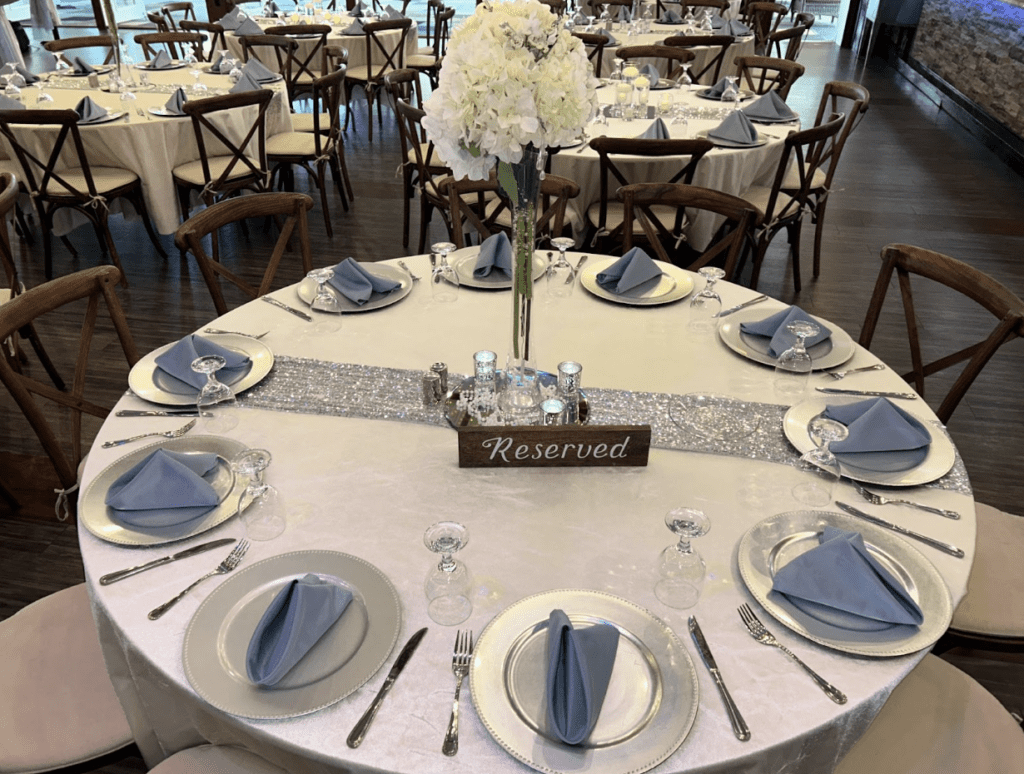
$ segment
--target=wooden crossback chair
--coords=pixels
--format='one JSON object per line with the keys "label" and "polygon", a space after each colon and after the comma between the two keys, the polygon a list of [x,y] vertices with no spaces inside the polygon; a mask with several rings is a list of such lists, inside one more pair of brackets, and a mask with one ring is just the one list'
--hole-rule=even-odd
{"label": "wooden crossback chair", "polygon": [[66,54],[67,51],[79,49],[105,49],[103,64],[112,63],[114,54],[113,47],[113,36],[106,34],[92,36],[82,36],[52,40],[42,42],[42,46],[49,52],[59,56],[70,65],[74,63]]}
{"label": "wooden crossback chair", "polygon": [[170,32],[171,30],[165,17],[161,13],[148,12],[146,14],[148,21],[155,25],[157,32]]}
{"label": "wooden crossback chair", "polygon": [[[167,20],[168,24],[172,31],[177,31],[180,27],[180,22],[184,20],[190,20],[194,21],[197,19],[192,2],[174,2],[162,5],[161,12]],[[175,13],[181,13],[181,17],[175,18]]]}
{"label": "wooden crossback chair", "polygon": [[435,156],[433,143],[427,138],[421,122],[426,113],[421,109],[412,106],[400,98],[396,104],[400,132],[405,134],[404,146],[411,150],[416,160],[416,181],[420,195],[420,206],[419,253],[423,253],[426,245],[427,228],[435,210],[439,212],[450,232],[449,210],[446,197],[442,195],[434,181],[450,175],[451,171]]}
{"label": "wooden crossback chair", "polygon": [[713,85],[719,80],[722,68],[728,49],[733,45],[735,38],[729,35],[712,35],[708,36],[692,35],[680,35],[667,37],[663,44],[686,49],[699,46],[709,48],[713,53],[699,66],[690,65],[690,76],[693,83],[699,83],[707,85]]}
{"label": "wooden crossback chair", "polygon": [[619,188],[617,198],[624,206],[624,251],[631,249],[638,234],[633,223],[638,220],[646,240],[660,260],[677,264],[680,262],[671,258],[664,244],[677,245],[678,237],[674,230],[678,210],[701,211],[724,217],[725,221],[717,232],[717,237],[702,251],[690,251],[685,268],[693,272],[713,262],[723,267],[726,280],[732,280],[744,251],[753,248],[754,228],[761,223],[763,215],[744,200],[728,194],[700,187],[680,184],[639,183]]}
{"label": "wooden crossback chair", "polygon": [[761,96],[774,88],[783,99],[787,98],[790,90],[795,83],[805,73],[805,67],[800,63],[788,60],[762,56],[740,56],[735,59],[740,83]]}
{"label": "wooden crossback chair", "polygon": [[729,10],[730,4],[729,0],[685,0],[681,4],[681,12],[684,16],[687,9],[693,10],[694,14],[699,13],[701,9],[709,8],[715,10],[720,16]]}
{"label": "wooden crossback chair", "polygon": [[303,95],[311,94],[313,81],[327,73],[326,52],[327,39],[332,29],[330,25],[281,25],[268,28],[266,34],[292,38],[298,42],[302,38],[308,38],[299,45],[288,50],[289,61],[287,86],[291,103]]}
{"label": "wooden crossback chair", "polygon": [[[281,74],[287,84],[291,82],[291,65],[294,53],[300,45],[294,38],[278,35],[263,34],[240,36],[243,54],[243,60],[247,63],[250,59],[255,58],[270,69]],[[289,100],[292,93],[289,89]]]}
{"label": "wooden crossback chair", "polygon": [[[866,348],[870,347],[893,273],[897,274],[905,315],[913,369],[903,376],[921,396],[925,397],[925,378],[959,363],[967,362],[935,413],[941,422],[947,423],[970,387],[1002,344],[1024,335],[1024,301],[1003,285],[976,268],[948,256],[924,248],[903,244],[889,244],[881,250],[882,265],[868,309],[859,343]],[[911,286],[911,275],[916,275],[938,283],[969,298],[991,314],[997,321],[991,332],[980,341],[927,364],[923,362],[920,343],[919,326]],[[955,326],[962,331],[965,323],[958,320]]]}
{"label": "wooden crossback chair", "polygon": [[[405,68],[405,38],[414,23],[410,18],[373,22],[363,26],[365,45],[365,64],[349,68],[345,84],[346,92],[346,104],[350,104],[352,89],[357,85],[362,88],[367,99],[369,140],[372,141],[372,109],[376,93],[383,85],[383,77],[388,71]],[[402,31],[391,44],[382,34],[390,30],[398,30]],[[383,122],[380,100],[376,99],[379,125]],[[345,127],[347,131],[351,110],[346,115]]]}
{"label": "wooden crossback chair", "polygon": [[587,50],[588,59],[594,64],[594,77],[601,77],[603,60],[603,50],[608,41],[603,35],[573,30],[572,35],[582,41]]}
{"label": "wooden crossback chair", "polygon": [[746,3],[743,10],[743,20],[753,31],[755,38],[755,53],[762,54],[767,52],[768,41],[770,36],[777,31],[782,20],[789,11],[788,7],[779,3],[758,1]]}
{"label": "wooden crossback chair", "polygon": [[[122,197],[128,199],[143,221],[146,231],[161,257],[167,257],[150,221],[140,177],[126,168],[91,165],[85,151],[78,124],[79,116],[74,110],[63,110],[22,110],[0,111],[0,131],[14,150],[25,176],[25,183],[37,210],[44,239],[44,271],[49,280],[53,275],[51,239],[55,212],[62,209],[74,209],[86,217],[92,224],[104,256],[109,253],[111,260],[121,273],[123,285],[127,286],[127,280],[108,223],[109,210],[108,201]],[[35,154],[19,140],[17,127],[47,127],[58,132],[45,160]]]}
{"label": "wooden crossback chair", "polygon": [[445,9],[444,0],[427,0],[425,14],[425,20],[423,38],[428,45],[417,47],[417,54],[435,56],[437,52],[434,47],[434,36],[432,33],[432,23],[436,27],[436,18],[439,13]]}
{"label": "wooden crossback chair", "polygon": [[[399,133],[401,152],[400,168],[403,179],[403,245],[408,247],[411,215],[410,210],[410,201],[415,195],[416,178],[418,169],[415,153],[411,146],[406,132],[403,128],[404,124],[399,118]],[[423,102],[423,93],[418,71],[410,68],[397,69],[385,74],[384,82],[393,102],[397,106],[398,100],[402,99],[413,107],[420,108]],[[425,152],[425,146],[420,152]]]}
{"label": "wooden crossback chair", "polygon": [[678,68],[685,67],[695,59],[695,54],[691,51],[676,46],[662,45],[653,45],[623,46],[616,51],[616,57],[625,61],[636,59],[655,59],[660,77],[667,77]]}
{"label": "wooden crossback chair", "polygon": [[209,46],[201,58],[202,61],[213,62],[218,51],[227,50],[224,28],[220,24],[186,19],[179,22],[179,29],[184,32],[191,32],[205,34],[209,42]]}
{"label": "wooden crossback chair", "polygon": [[162,45],[172,59],[179,59],[179,50],[183,56],[189,47],[199,61],[206,61],[204,49],[205,36],[199,33],[187,32],[159,32],[135,35],[134,41],[142,46],[143,56],[148,60],[153,60]]}
{"label": "wooden crossback chair", "polygon": [[[313,200],[305,194],[291,193],[263,193],[219,202],[203,210],[182,224],[175,233],[175,242],[182,252],[191,252],[195,257],[211,295],[218,315],[226,314],[228,308],[220,283],[222,278],[239,289],[247,299],[255,299],[270,292],[279,266],[292,235],[297,232],[300,244],[300,257],[304,275],[312,270],[307,213],[313,206]],[[215,256],[207,254],[202,242],[206,236],[215,234],[221,227],[249,218],[284,217],[280,235],[257,286],[222,264]]]}
{"label": "wooden crossback chair", "polygon": [[450,34],[450,26],[457,10],[453,7],[444,9],[437,15],[435,27],[435,36],[431,46],[433,53],[424,55],[419,53],[408,57],[406,64],[427,76],[432,87],[437,88],[440,69],[445,53],[447,41]]}
{"label": "wooden crossback chair", "polygon": [[802,48],[803,40],[805,35],[813,24],[813,16],[811,24],[795,24],[792,28],[778,30],[769,36],[766,50],[766,54],[773,57],[796,61]]}

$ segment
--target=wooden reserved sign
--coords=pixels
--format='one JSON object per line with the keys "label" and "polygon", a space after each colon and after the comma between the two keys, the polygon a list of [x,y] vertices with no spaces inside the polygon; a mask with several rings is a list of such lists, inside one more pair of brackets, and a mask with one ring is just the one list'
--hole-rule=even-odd
{"label": "wooden reserved sign", "polygon": [[462,428],[458,430],[460,467],[530,467],[647,466],[651,435],[651,425],[610,425],[600,426],[572,425],[548,427],[532,426],[482,427]]}

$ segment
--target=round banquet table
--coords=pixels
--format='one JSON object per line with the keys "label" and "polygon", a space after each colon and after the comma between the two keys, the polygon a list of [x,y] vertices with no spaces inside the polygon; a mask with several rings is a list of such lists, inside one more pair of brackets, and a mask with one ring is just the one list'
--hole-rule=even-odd
{"label": "round banquet table", "polygon": [[[54,77],[44,84],[43,91],[53,98],[52,102],[38,103],[35,87],[24,87],[22,96],[27,108],[72,109],[86,96],[112,113],[127,112],[127,122],[122,118],[109,122],[81,126],[81,138],[91,166],[116,166],[129,169],[140,177],[148,210],[155,229],[160,234],[172,234],[182,222],[172,172],[175,167],[200,158],[193,128],[189,117],[162,117],[151,114],[149,110],[162,108],[177,86],[185,86],[186,92],[195,81],[188,68],[148,71],[151,87],[135,86],[131,91],[137,99],[122,101],[119,94],[91,88],[86,78]],[[266,115],[266,136],[290,131],[292,127],[288,100],[282,82],[266,86],[276,91]],[[255,116],[256,107],[248,107],[224,112],[210,119],[235,141],[241,141]],[[58,131],[51,127],[22,127],[15,130],[21,140],[35,154],[45,160]],[[228,76],[202,72],[199,79],[210,89],[204,96],[226,94],[232,85]],[[55,233],[62,234],[85,222],[85,218],[65,209],[55,220]],[[0,148],[8,158],[14,158],[13,150],[3,138]],[[110,202],[111,211],[120,212],[121,200]],[[108,76],[100,75],[100,82],[105,85]],[[136,109],[142,109],[146,115],[139,116]],[[135,215],[129,205],[127,212]]]}
{"label": "round banquet table", "polygon": [[[669,37],[685,34],[685,26],[654,23],[649,33],[628,34],[627,29],[616,29],[611,32],[619,45],[613,46],[605,46],[602,58],[602,76],[607,78],[612,72],[615,64],[616,52],[619,47],[626,47],[652,45],[660,45]],[[722,65],[720,76],[736,74],[734,63],[736,57],[753,55],[755,42],[753,34],[736,39],[726,52]],[[691,68],[699,71],[718,50],[705,46],[696,46],[689,49],[695,54],[695,58],[690,64]],[[640,65],[657,62],[652,59],[639,59]],[[705,76],[706,85],[711,85],[712,79],[710,73]],[[706,34],[697,29],[693,34],[699,35]]]}
{"label": "round banquet table", "polygon": [[[386,699],[360,748],[350,750],[344,740],[383,682],[382,669],[350,696],[325,709],[293,719],[253,720],[227,714],[206,703],[191,686],[183,665],[184,635],[197,608],[226,578],[209,579],[157,622],[145,614],[217,564],[221,549],[102,587],[98,577],[211,539],[244,536],[244,527],[233,517],[211,531],[172,545],[128,548],[100,540],[79,523],[81,551],[103,649],[112,678],[147,764],[202,741],[246,746],[295,774],[319,772],[527,772],[489,734],[463,689],[459,755],[449,759],[440,752],[454,687],[450,661],[457,627],[480,633],[492,618],[518,600],[549,589],[593,589],[625,598],[659,616],[678,634],[694,663],[700,700],[692,729],[657,772],[777,772],[817,774],[830,770],[858,739],[893,689],[925,653],[878,659],[848,655],[797,636],[757,606],[737,570],[737,543],[752,526],[772,514],[803,509],[790,494],[804,474],[790,465],[732,456],[652,448],[647,468],[459,469],[456,434],[446,426],[240,407],[241,423],[226,435],[274,455],[267,477],[290,505],[288,529],[273,541],[253,543],[240,569],[276,555],[312,548],[350,553],[377,566],[396,587],[402,613],[396,648],[424,625],[430,630]],[[543,368],[571,358],[583,363],[583,388],[708,394],[771,403],[771,369],[735,354],[713,335],[696,336],[688,331],[686,303],[640,308],[601,301],[579,287],[570,299],[548,300],[542,283],[535,309],[535,338]],[[340,333],[328,334],[269,303],[251,302],[216,321],[222,329],[269,334],[262,340],[275,352],[277,368],[304,369],[316,360],[418,370],[443,360],[453,373],[468,371],[474,350],[506,350],[511,295],[463,287],[455,304],[435,303],[426,282],[418,282],[400,303],[367,313],[345,315]],[[968,556],[961,560],[913,543],[942,575],[955,606],[964,595],[974,549],[974,505],[961,467],[959,488],[916,487],[912,498],[964,514],[959,522],[901,507],[873,513],[963,547]],[[422,582],[436,558],[422,544],[426,526],[452,518],[467,525],[471,539],[460,555],[474,575],[473,612],[460,627],[438,626],[428,618]],[[696,608],[675,611],[660,603],[653,593],[659,553],[674,540],[662,521],[667,510],[683,505],[700,507],[711,517],[712,529],[695,544],[708,563],[708,580]],[[138,445],[102,450],[102,441],[181,426],[181,418],[127,419],[110,414],[87,460],[82,492],[101,471]],[[850,698],[845,706],[834,705],[792,662],[752,640],[740,621],[736,607],[749,602],[777,637]],[[696,614],[731,691],[753,734],[746,744],[734,738],[721,698],[685,631],[689,614]],[[316,405],[324,385],[312,381],[283,389],[293,407]],[[906,389],[896,373],[886,370],[857,377],[863,389]],[[750,298],[752,291],[722,282],[721,294],[726,307]],[[272,294],[289,305],[305,308],[293,285]],[[373,412],[374,401],[354,393],[346,406]],[[429,276],[427,256],[407,259],[413,273]],[[848,366],[876,363],[874,356],[858,347]],[[124,396],[117,409],[152,408],[138,397]],[[859,498],[845,479],[835,497],[857,503]],[[771,299],[759,307],[766,315],[781,305]],[[812,384],[833,383],[819,373]]]}

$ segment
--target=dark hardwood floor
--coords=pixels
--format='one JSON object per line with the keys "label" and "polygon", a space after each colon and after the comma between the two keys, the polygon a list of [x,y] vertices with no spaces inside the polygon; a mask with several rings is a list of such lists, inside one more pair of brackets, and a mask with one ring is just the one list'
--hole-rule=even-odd
{"label": "dark hardwood floor", "polygon": [[[822,274],[816,281],[808,276],[813,227],[804,225],[804,290],[793,293],[784,237],[777,238],[762,273],[761,290],[830,319],[857,337],[878,270],[880,248],[893,241],[916,244],[953,255],[992,275],[1020,295],[1024,295],[1024,180],[1010,172],[972,136],[886,66],[877,61],[864,72],[848,53],[828,44],[810,44],[800,56],[808,72],[793,89],[789,103],[807,119],[814,115],[823,84],[833,79],[861,81],[872,91],[871,110],[848,144],[829,205]],[[20,511],[0,510],[0,620],[41,596],[83,580],[74,526],[55,521],[52,511],[53,474],[29,428],[4,391],[0,398],[0,477],[17,491],[24,504]],[[357,199],[346,214],[335,192],[330,204],[335,234],[327,239],[317,196],[311,219],[315,266],[335,263],[349,255],[365,261],[398,257],[415,251],[418,206],[413,202],[412,251],[401,243],[401,179],[395,175],[400,153],[393,116],[386,112],[384,126],[367,142],[365,104],[356,96],[357,127],[346,134],[346,152]],[[948,426],[970,472],[978,500],[1024,515],[1024,340],[1005,345],[973,387]],[[114,234],[132,286],[120,293],[138,347],[143,353],[195,329],[214,316],[212,301],[192,259],[181,261],[169,236],[162,240],[171,257],[160,259],[139,225],[115,219]],[[961,299],[921,287],[919,315],[923,332],[951,351],[971,342],[970,333],[984,330],[989,321]],[[1010,710],[1024,714],[1024,659],[989,653],[956,651],[945,657],[981,680]],[[113,334],[104,329],[93,357],[94,398],[110,406],[124,389],[126,370]],[[873,350],[897,369],[910,367],[901,309],[894,295],[885,308]],[[93,235],[83,228],[71,235],[81,257],[75,260],[61,244],[55,243],[55,269],[61,274],[95,265],[99,260]],[[258,224],[221,242],[227,263],[234,265],[272,241]],[[44,281],[38,229],[34,246],[12,237],[23,280],[30,287]],[[75,351],[76,321],[68,317],[39,331],[57,359]],[[110,774],[145,771],[140,760],[101,769]],[[927,397],[934,408],[950,381],[930,383]],[[290,264],[280,273],[281,285],[298,280],[300,271]],[[439,217],[434,219],[432,237],[444,237]]]}

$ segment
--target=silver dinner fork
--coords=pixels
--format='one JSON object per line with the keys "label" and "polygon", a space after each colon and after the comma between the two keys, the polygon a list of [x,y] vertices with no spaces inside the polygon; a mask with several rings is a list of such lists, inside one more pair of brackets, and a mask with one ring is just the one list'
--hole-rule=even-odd
{"label": "silver dinner fork", "polygon": [[145,112],[141,107],[137,107],[136,110],[137,114],[141,117],[145,117],[151,121],[153,117],[149,113]]}
{"label": "silver dinner fork", "polygon": [[238,566],[250,546],[249,542],[243,538],[233,549],[221,563],[212,571],[201,577],[186,588],[176,596],[153,610],[147,615],[150,620],[158,619],[193,589],[205,580],[215,575],[229,573]]}
{"label": "silver dinner fork", "polygon": [[194,419],[183,426],[175,430],[163,432],[151,432],[123,439],[104,442],[101,448],[110,448],[123,445],[138,440],[149,437],[157,437],[176,438],[182,436],[191,430],[196,424],[197,420]]}
{"label": "silver dinner fork", "polygon": [[853,482],[858,493],[867,501],[874,505],[878,505],[895,504],[908,506],[956,520],[960,519],[960,514],[956,511],[943,509],[926,505],[903,499],[895,498],[887,498],[870,491],[857,482]]}
{"label": "silver dinner fork", "polygon": [[239,335],[258,340],[269,334],[269,331],[258,334],[254,334],[238,331],[233,331],[214,328],[206,328],[202,331],[207,334],[222,335]]}
{"label": "silver dinner fork", "polygon": [[406,264],[403,260],[399,260],[397,264],[409,274],[411,280],[415,281],[419,281],[421,278],[413,273]]}
{"label": "silver dinner fork", "polygon": [[454,756],[458,750],[459,702],[461,687],[464,679],[468,674],[473,648],[473,636],[472,631],[458,631],[452,661],[452,669],[457,679],[452,712],[442,749],[443,753],[448,756]]}
{"label": "silver dinner fork", "polygon": [[809,667],[791,651],[779,642],[763,625],[755,615],[748,604],[743,604],[738,610],[741,618],[753,638],[762,644],[778,648],[802,667],[821,689],[837,704],[844,704],[848,701],[846,695],[827,682]]}
{"label": "silver dinner fork", "polygon": [[885,366],[881,364],[874,364],[874,365],[839,371],[827,372],[827,375],[836,380],[840,380],[850,374],[871,371],[882,370]]}

